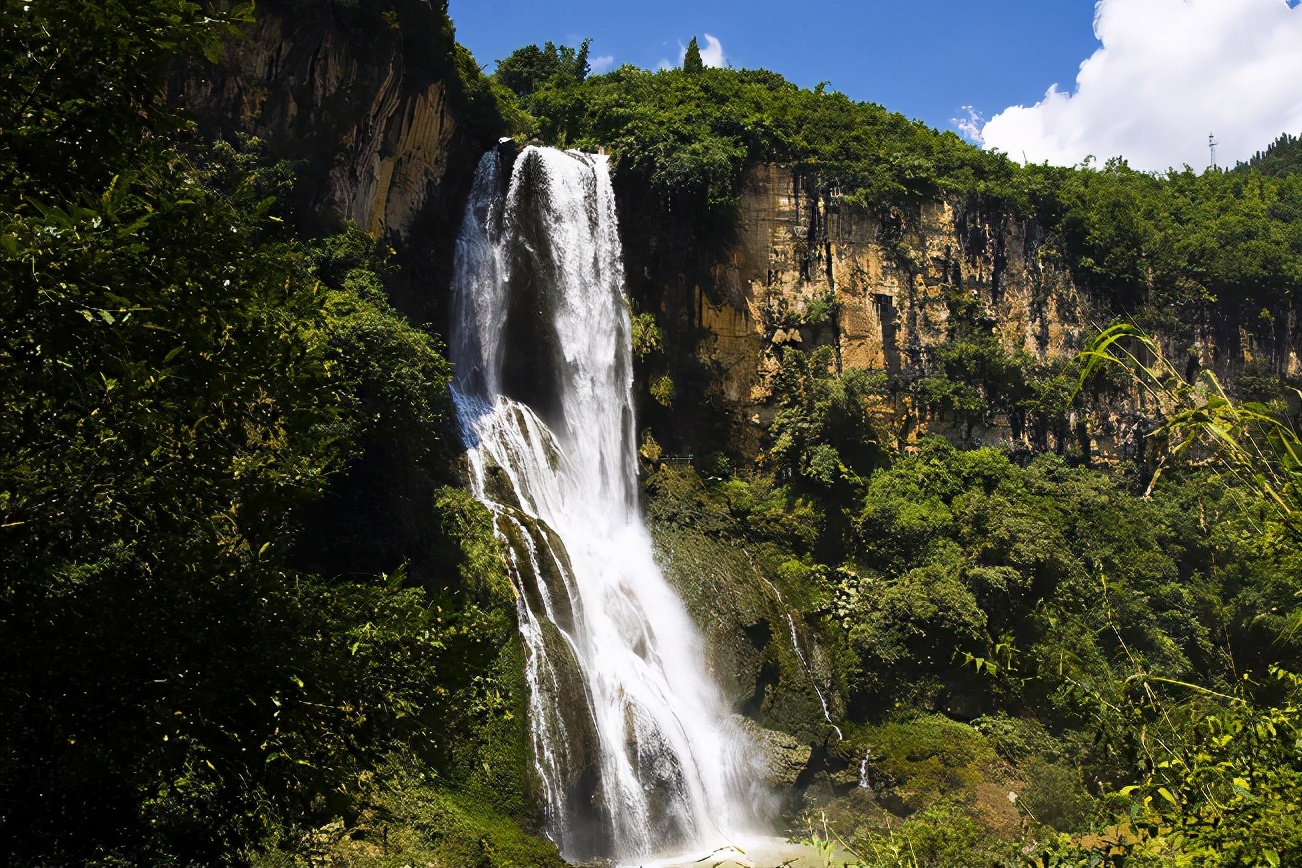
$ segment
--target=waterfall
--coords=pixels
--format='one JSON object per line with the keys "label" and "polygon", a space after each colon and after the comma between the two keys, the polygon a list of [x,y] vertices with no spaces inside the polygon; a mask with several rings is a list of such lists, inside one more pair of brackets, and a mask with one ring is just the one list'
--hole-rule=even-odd
{"label": "waterfall", "polygon": [[723,846],[759,827],[765,801],[756,747],[736,723],[705,667],[704,646],[681,601],[657,568],[638,506],[630,333],[614,199],[605,157],[529,146],[511,164],[503,146],[485,155],[478,169],[456,251],[452,353],[456,370],[455,391],[474,495],[491,510],[517,589],[519,622],[525,648],[535,769],[546,801],[548,833],[568,859],[641,859],[656,853]]}

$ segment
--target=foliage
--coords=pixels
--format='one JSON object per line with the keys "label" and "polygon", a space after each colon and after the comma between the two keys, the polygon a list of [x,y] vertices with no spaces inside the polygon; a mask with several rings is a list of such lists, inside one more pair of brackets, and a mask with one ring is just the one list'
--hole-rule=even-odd
{"label": "foliage", "polygon": [[796,329],[806,326],[818,326],[834,320],[839,312],[839,303],[833,291],[804,299],[793,307],[784,295],[776,294],[766,297],[761,312],[766,330],[772,332],[784,329]]}
{"label": "foliage", "polygon": [[812,500],[764,475],[703,479],[693,470],[664,467],[648,477],[647,486],[652,495],[648,508],[648,520],[726,537],[741,537],[759,545],[770,545],[784,561],[790,552],[801,556],[812,550],[818,539],[822,516]]}
{"label": "foliage", "polygon": [[693,36],[686,49],[682,66],[684,72],[690,74],[695,74],[703,71],[704,66],[697,39]]}
{"label": "foliage", "polygon": [[1279,177],[1296,173],[1302,169],[1302,137],[1286,133],[1282,134],[1264,150],[1256,153],[1245,163],[1241,162],[1235,166],[1235,171],[1240,172],[1255,170],[1264,175]]}
{"label": "foliage", "polygon": [[[1166,422],[1155,433],[1163,459],[1142,500],[1097,473],[1040,456],[1021,469],[990,449],[961,453],[936,439],[866,480],[856,544],[837,573],[836,614],[858,659],[844,674],[876,699],[856,706],[866,711],[891,702],[968,714],[977,709],[1000,709],[974,722],[1021,781],[1017,803],[1033,833],[1023,852],[1035,865],[1287,865],[1299,859],[1297,727],[1297,663],[1296,435],[1283,405],[1237,404],[1208,373],[1189,380],[1165,360],[1159,345],[1130,325],[1107,330],[1081,359],[1079,389],[1103,368],[1122,369],[1137,380]],[[908,746],[870,753],[867,769],[928,768],[943,755],[903,729]],[[855,850],[904,860],[898,829],[871,833]],[[954,779],[952,775],[917,788],[934,798]],[[949,822],[937,817],[923,828],[943,837]],[[893,720],[868,729],[874,748]],[[935,741],[946,748],[964,741],[951,733]]]}
{"label": "foliage", "polygon": [[1098,807],[1085,788],[1080,769],[1049,762],[1038,756],[1030,759],[1018,771],[1027,779],[1023,789],[1018,795],[1017,806],[1037,822],[1061,831],[1077,832],[1086,831]]}
{"label": "foliage", "polygon": [[853,485],[882,461],[882,454],[868,410],[868,401],[880,385],[870,373],[862,369],[852,369],[840,374],[831,373],[833,360],[831,348],[824,346],[809,354],[788,346],[783,349],[780,367],[772,379],[775,413],[769,427],[769,446],[764,461],[782,475],[802,478],[822,486]]}
{"label": "foliage", "polygon": [[825,865],[843,868],[928,868],[935,865],[951,868],[986,868],[1017,863],[1016,846],[1011,842],[991,835],[961,806],[943,801],[911,815],[896,827],[859,834],[847,842],[828,826],[825,818],[820,828],[810,822],[810,833],[803,841],[821,855]]}
{"label": "foliage", "polygon": [[177,128],[180,115],[160,101],[156,85],[167,62],[178,51],[217,57],[221,38],[247,19],[251,8],[244,4],[227,13],[218,13],[188,0],[150,0],[135,4],[109,3],[90,6],[69,0],[28,4],[7,1],[0,9],[0,136],[0,174],[7,206],[22,196],[52,205],[75,200],[87,190],[104,190],[132,156],[145,154],[154,146],[146,132]]}
{"label": "foliage", "polygon": [[915,456],[902,456],[889,471],[880,471],[868,481],[854,524],[848,561],[841,570],[836,610],[861,661],[860,688],[872,694],[907,690],[916,700],[979,708],[992,701],[1015,710],[1023,702],[1072,717],[1071,706],[1054,697],[1062,678],[1077,667],[1104,673],[1115,647],[1098,634],[1102,616],[1090,602],[1096,581],[1090,564],[1106,563],[1118,595],[1128,605],[1137,647],[1175,672],[1187,672],[1190,663],[1222,665],[1204,629],[1180,621],[1179,615],[1158,615],[1164,605],[1201,611],[1199,582],[1185,573],[1199,563],[1184,554],[1199,549],[1198,531],[1178,519],[1178,509],[1139,501],[1098,473],[1066,467],[1058,458],[1039,456],[1024,470],[993,449],[958,452],[942,440],[929,440]]}
{"label": "foliage", "polygon": [[1259,492],[1275,508],[1282,523],[1296,535],[1302,530],[1302,439],[1280,404],[1273,407],[1254,402],[1236,403],[1230,399],[1213,373],[1202,369],[1191,383],[1167,359],[1156,342],[1134,327],[1124,323],[1105,330],[1082,356],[1088,360],[1085,375],[1099,365],[1115,365],[1131,373],[1152,398],[1165,421],[1154,434],[1164,445],[1162,463],[1154,474],[1154,484],[1166,466],[1203,450],[1226,472],[1247,488]]}
{"label": "foliage", "polygon": [[955,795],[983,780],[985,768],[995,760],[995,754],[984,737],[968,725],[934,714],[894,720],[862,730],[857,737],[866,747],[865,777],[874,790],[891,792],[893,798],[899,801],[908,813],[924,809],[946,796]]}
{"label": "foliage", "polygon": [[441,786],[429,769],[399,755],[387,759],[367,783],[366,808],[353,824],[333,823],[311,834],[311,860],[307,862],[291,860],[281,855],[260,858],[256,864],[265,868],[288,868],[292,865],[346,864],[394,868],[416,864],[455,865],[476,868],[524,865],[546,868],[563,868],[565,864],[549,843],[525,834],[498,809]]}
{"label": "foliage", "polygon": [[[1105,581],[1106,626],[1116,637],[1126,662],[1112,678],[1071,680],[1070,687],[1093,706],[1102,742],[1119,761],[1119,777],[1135,781],[1108,797],[1113,807],[1127,809],[1106,836],[1046,843],[1037,856],[1039,864],[1196,865],[1288,865],[1302,859],[1302,832],[1295,819],[1302,775],[1298,759],[1298,704],[1302,678],[1270,662],[1220,685],[1172,677],[1132,650],[1124,635],[1128,619],[1113,608]],[[1089,366],[1112,365],[1129,372],[1151,396],[1167,419],[1157,433],[1165,445],[1161,470],[1201,448],[1241,490],[1256,494],[1271,512],[1264,528],[1253,533],[1258,545],[1270,545],[1280,529],[1296,540],[1297,495],[1295,490],[1297,434],[1276,408],[1232,402],[1209,372],[1190,382],[1169,364],[1153,339],[1131,326],[1116,326],[1104,332],[1085,355]],[[1299,619],[1293,615],[1275,645],[1290,644]],[[1286,662],[1296,666],[1297,654],[1290,647]],[[1296,612],[1296,590],[1290,586],[1294,600],[1284,610]]]}
{"label": "foliage", "polygon": [[530,105],[544,140],[568,146],[605,147],[617,155],[620,170],[639,177],[668,202],[693,202],[724,214],[732,205],[744,167],[766,159],[787,162],[817,178],[822,190],[843,192],[847,203],[868,207],[918,202],[950,187],[981,194],[1002,191],[1015,169],[1006,159],[966,146],[954,133],[939,134],[870,103],[856,103],[835,92],[802,90],[769,71],[696,68],[653,73],[626,66],[606,75],[589,77],[578,85],[554,83],[537,91]]}
{"label": "foliage", "polygon": [[588,58],[591,39],[584,41],[577,49],[567,46],[558,46],[549,41],[542,47],[531,45],[520,48],[498,62],[494,78],[513,92],[522,100],[526,101],[545,85],[552,84],[562,87],[575,85],[585,80],[589,72]]}
{"label": "foliage", "polygon": [[1302,796],[1302,764],[1298,760],[1299,677],[1277,669],[1266,684],[1241,683],[1232,697],[1192,687],[1193,698],[1180,702],[1161,699],[1147,673],[1138,670],[1128,682],[1129,693],[1112,709],[1111,733],[1134,759],[1138,783],[1121,788],[1118,795],[1131,799],[1126,823],[1131,835],[1125,844],[1126,864],[1270,865],[1293,864],[1302,856],[1302,828],[1297,819],[1297,807]]}
{"label": "foliage", "polygon": [[524,769],[519,731],[512,600],[496,557],[484,554],[484,515],[451,494],[436,502],[454,555],[448,573],[417,587],[395,559],[383,575],[317,576],[294,569],[303,540],[297,518],[376,443],[399,443],[410,466],[428,474],[447,464],[449,370],[436,339],[401,319],[382,297],[383,264],[373,241],[354,229],[309,246],[291,238],[274,198],[292,184],[291,169],[259,164],[256,142],[181,150],[169,137],[178,117],[159,100],[158,75],[175,51],[213,50],[237,19],[182,0],[95,4],[54,1],[4,6],[0,141],[0,612],[7,650],[0,665],[0,825],[6,864],[209,864],[247,861],[276,842],[294,857],[311,848],[310,828],[357,817],[367,802],[363,784],[388,755],[404,756],[512,818],[525,815],[524,781],[475,771],[507,747],[508,770]]}
{"label": "foliage", "polygon": [[459,96],[463,116],[468,127],[476,129],[485,140],[492,141],[492,137],[509,134],[526,135],[534,131],[535,123],[532,117],[522,109],[511,91],[494,77],[485,76],[470,51],[458,43],[452,43],[449,50],[453,63],[447,79],[454,83],[454,96]]}
{"label": "foliage", "polygon": [[644,359],[654,353],[663,352],[664,348],[663,337],[653,314],[646,312],[634,314],[631,319],[632,327],[631,343],[633,352],[639,359]]}
{"label": "foliage", "polygon": [[656,378],[650,385],[650,392],[655,401],[665,407],[672,407],[676,392],[676,388],[673,380],[667,373]]}
{"label": "foliage", "polygon": [[963,811],[942,805],[936,805],[918,813],[902,823],[899,828],[885,833],[870,834],[854,842],[855,852],[861,855],[861,868],[893,868],[897,866],[946,866],[950,868],[981,868],[1011,862],[1016,848],[1013,844],[992,836],[977,822]]}
{"label": "foliage", "polygon": [[1099,169],[1043,170],[1056,191],[1061,218],[1057,225],[1068,260],[1079,280],[1145,326],[1180,335],[1189,312],[1212,301],[1253,316],[1264,309],[1267,319],[1277,316],[1302,287],[1302,181],[1296,176],[1273,178],[1254,171],[1194,173],[1187,168],[1160,176],[1136,172],[1117,159]]}

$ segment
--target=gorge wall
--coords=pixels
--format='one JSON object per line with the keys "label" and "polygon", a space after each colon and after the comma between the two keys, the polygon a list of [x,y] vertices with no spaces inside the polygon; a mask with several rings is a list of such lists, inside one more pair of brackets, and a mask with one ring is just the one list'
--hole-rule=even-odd
{"label": "gorge wall", "polygon": [[[732,366],[735,342],[753,336],[760,354],[753,377],[726,385],[729,395],[760,402],[767,397],[764,374],[774,365],[772,347],[833,344],[840,366],[880,369],[893,373],[926,365],[945,336],[949,311],[944,290],[955,288],[977,300],[1006,347],[1022,349],[1042,361],[1070,356],[1080,343],[1090,311],[1088,302],[1077,292],[1067,273],[1045,258],[1036,226],[1006,222],[991,224],[979,214],[963,214],[944,201],[924,204],[914,225],[869,217],[808,191],[799,175],[772,163],[753,170],[746,179],[741,199],[740,236],[731,264],[722,271],[720,300],[699,292],[697,308],[703,326],[719,337],[706,351],[739,376],[743,366]],[[838,309],[824,323],[808,322],[810,309],[830,299]]]}
{"label": "gorge wall", "polygon": [[[1135,457],[1150,414],[1132,397],[1116,396],[1036,432],[1006,414],[993,414],[974,425],[930,410],[899,384],[936,372],[938,349],[951,339],[951,310],[959,300],[1005,348],[1042,364],[1065,361],[1119,314],[1104,288],[1085,288],[1075,280],[1058,243],[1040,226],[970,201],[935,201],[874,216],[846,205],[809,175],[775,163],[749,169],[730,220],[706,220],[653,194],[636,179],[616,173],[630,293],[639,309],[654,313],[665,339],[665,354],[642,365],[641,417],[671,454],[725,451],[756,456],[770,416],[771,379],[785,347],[832,347],[836,367],[882,371],[897,384],[875,410],[886,438],[902,446],[924,433],[943,433],[969,443],[1082,452],[1113,458]],[[442,3],[414,0],[361,4],[265,0],[251,25],[218,65],[192,64],[172,76],[172,94],[193,113],[204,136],[235,139],[243,133],[263,139],[268,157],[294,161],[300,178],[294,205],[304,229],[313,234],[351,221],[394,248],[399,269],[387,280],[390,297],[401,311],[446,335],[452,254],[460,216],[478,157],[506,130],[489,94],[467,94],[461,54]],[[1216,300],[1195,316],[1159,332],[1171,357],[1209,367],[1228,382],[1250,362],[1279,374],[1302,374],[1302,335],[1297,308],[1264,312],[1229,300]],[[668,408],[650,399],[648,379],[668,373],[678,395]]]}
{"label": "gorge wall", "polygon": [[[734,233],[710,240],[687,237],[680,227],[643,221],[626,240],[631,287],[638,302],[664,322],[669,373],[687,392],[686,412],[693,417],[681,434],[665,434],[673,449],[704,451],[716,448],[721,436],[751,455],[758,449],[760,429],[771,419],[770,384],[784,348],[832,347],[836,369],[859,367],[894,375],[926,373],[935,366],[936,349],[947,341],[951,299],[958,293],[974,302],[1007,351],[1022,350],[1040,363],[1071,358],[1105,316],[1050,253],[1039,226],[936,202],[924,203],[910,219],[898,213],[878,218],[838,204],[834,195],[815,193],[815,180],[777,163],[752,168],[743,181]],[[928,431],[947,433],[945,419],[929,419],[905,397],[879,406],[879,417],[903,444]],[[983,443],[1010,439],[1007,422],[974,433]],[[728,425],[711,424],[698,408],[728,416]],[[648,406],[649,415],[658,422],[665,415]]]}
{"label": "gorge wall", "polygon": [[241,135],[256,136],[265,143],[267,158],[294,162],[299,176],[294,205],[302,229],[311,233],[336,229],[347,219],[396,250],[401,271],[388,285],[395,305],[418,321],[446,322],[446,291],[430,292],[429,287],[447,287],[451,279],[451,258],[461,212],[478,158],[501,134],[490,115],[475,118],[457,71],[458,51],[443,5],[423,0],[402,0],[383,11],[375,4],[308,3],[295,0],[262,0],[253,23],[227,45],[226,56],[216,65],[195,61],[176,71],[169,85],[173,98],[192,113],[203,136],[235,140]]}
{"label": "gorge wall", "polygon": [[[870,215],[817,190],[816,180],[783,165],[765,164],[750,169],[743,182],[733,230],[703,238],[672,216],[649,216],[642,190],[626,189],[625,213],[636,215],[625,229],[631,289],[637,303],[655,314],[666,336],[665,368],[679,389],[670,426],[667,412],[643,401],[657,436],[674,452],[707,452],[726,443],[750,456],[758,451],[761,430],[772,417],[770,384],[784,348],[832,347],[836,369],[859,367],[906,379],[936,372],[938,349],[951,339],[950,318],[956,300],[993,332],[1004,351],[1043,364],[1068,361],[1102,329],[1122,315],[1105,293],[1084,288],[1074,277],[1059,248],[1040,225],[967,203],[928,201],[911,214]],[[899,392],[882,400],[875,414],[896,445],[903,446],[925,433],[941,433],[973,445],[992,444],[1080,453],[1086,441],[1093,456],[1109,460],[1139,457],[1151,414],[1139,395],[1117,394],[1037,435],[1019,421],[994,413],[975,427],[927,410],[910,395]],[[1156,333],[1171,358],[1213,370],[1225,382],[1232,382],[1253,361],[1280,375],[1302,374],[1302,334],[1297,307],[1265,316],[1232,300],[1210,301],[1196,319]]]}

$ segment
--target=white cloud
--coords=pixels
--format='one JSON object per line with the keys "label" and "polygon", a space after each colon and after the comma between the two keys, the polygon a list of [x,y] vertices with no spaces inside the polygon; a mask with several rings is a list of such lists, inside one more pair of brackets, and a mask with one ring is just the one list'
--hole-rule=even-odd
{"label": "white cloud", "polygon": [[604,55],[589,59],[589,67],[592,72],[597,74],[604,73],[612,67],[614,62],[614,57],[611,55]]}
{"label": "white cloud", "polygon": [[978,145],[983,143],[982,129],[985,123],[984,117],[972,105],[965,105],[960,108],[967,114],[967,118],[952,118],[951,122],[961,135],[969,141]]}
{"label": "white cloud", "polygon": [[1121,154],[1136,168],[1159,171],[1188,164],[1198,169],[1208,164],[1208,133],[1216,135],[1218,164],[1231,165],[1272,142],[1281,132],[1302,132],[1302,11],[1296,0],[1097,0],[1094,31],[1102,46],[1080,66],[1074,92],[1066,93],[1051,85],[1043,100],[1032,107],[1012,106],[995,115],[978,130],[984,145],[1030,161],[1072,166],[1091,154],[1100,160]]}
{"label": "white cloud", "polygon": [[720,40],[707,32],[704,36],[707,45],[700,47],[701,58],[705,67],[721,68],[725,65],[726,59]]}

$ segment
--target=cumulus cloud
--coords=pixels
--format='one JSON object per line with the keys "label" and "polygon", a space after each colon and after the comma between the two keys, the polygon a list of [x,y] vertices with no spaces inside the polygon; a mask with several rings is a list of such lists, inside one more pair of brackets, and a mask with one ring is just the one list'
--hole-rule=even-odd
{"label": "cumulus cloud", "polygon": [[598,74],[603,73],[610,69],[613,65],[615,58],[611,55],[604,55],[588,59],[591,72]]}
{"label": "cumulus cloud", "polygon": [[972,105],[965,105],[960,108],[968,116],[961,118],[952,118],[951,122],[961,135],[972,143],[980,145],[984,141],[982,131],[985,121],[984,117]]}
{"label": "cumulus cloud", "polygon": [[725,65],[726,59],[720,40],[707,32],[704,36],[706,45],[700,47],[701,58],[705,67],[721,68]]}
{"label": "cumulus cloud", "polygon": [[1208,163],[1208,134],[1217,136],[1217,163],[1230,166],[1273,141],[1281,132],[1302,132],[1302,11],[1297,0],[1097,0],[1093,30],[1102,46],[1081,65],[1073,92],[1065,92],[1053,85],[1037,105],[1008,107],[975,130],[958,129],[1016,159],[1072,166],[1091,154],[1100,160],[1121,154],[1136,168],[1158,171],[1187,164],[1200,169]]}

